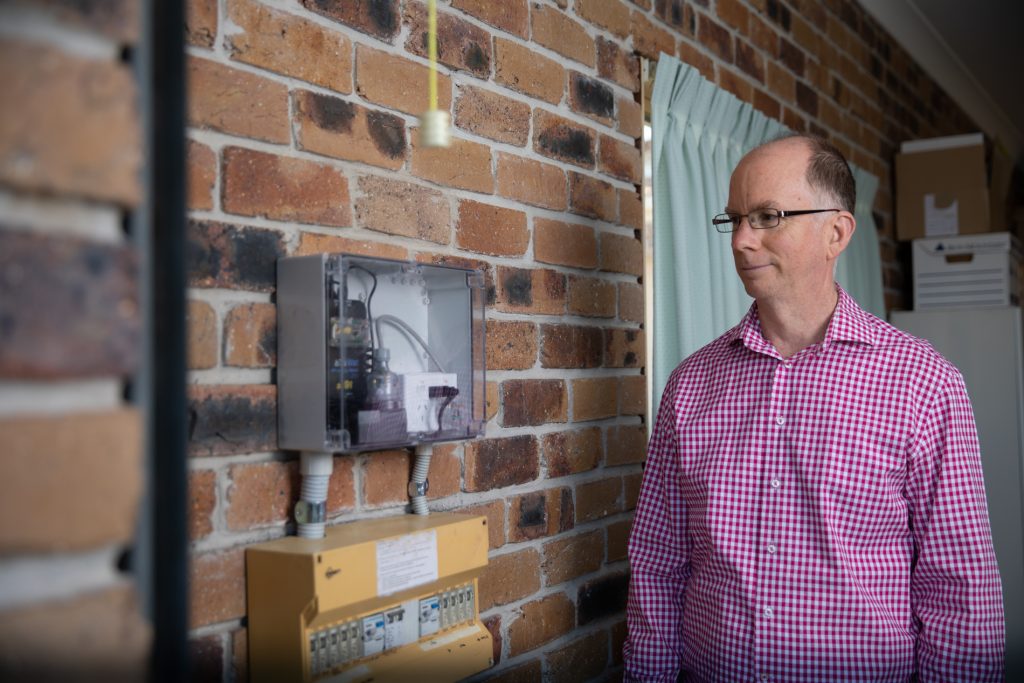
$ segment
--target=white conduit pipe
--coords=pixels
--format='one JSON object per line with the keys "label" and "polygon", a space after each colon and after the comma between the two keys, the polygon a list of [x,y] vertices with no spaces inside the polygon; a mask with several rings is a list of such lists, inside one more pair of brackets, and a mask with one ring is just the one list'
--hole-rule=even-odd
{"label": "white conduit pipe", "polygon": [[429,515],[429,510],[427,506],[426,495],[429,485],[427,476],[431,459],[433,446],[429,444],[421,444],[416,447],[414,467],[408,490],[411,501],[413,513],[424,516]]}
{"label": "white conduit pipe", "polygon": [[300,468],[302,476],[300,499],[295,507],[295,516],[297,524],[297,536],[304,538],[323,538],[325,534],[326,518],[326,501],[330,478],[333,470],[333,455],[329,453],[302,451],[300,457]]}

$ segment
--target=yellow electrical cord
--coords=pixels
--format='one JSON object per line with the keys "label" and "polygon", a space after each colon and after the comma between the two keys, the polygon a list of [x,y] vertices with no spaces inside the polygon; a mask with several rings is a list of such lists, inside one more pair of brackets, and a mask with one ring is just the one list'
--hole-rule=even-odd
{"label": "yellow electrical cord", "polygon": [[436,0],[428,0],[428,46],[429,72],[428,82],[429,86],[429,110],[436,110],[438,97],[437,90],[437,23]]}

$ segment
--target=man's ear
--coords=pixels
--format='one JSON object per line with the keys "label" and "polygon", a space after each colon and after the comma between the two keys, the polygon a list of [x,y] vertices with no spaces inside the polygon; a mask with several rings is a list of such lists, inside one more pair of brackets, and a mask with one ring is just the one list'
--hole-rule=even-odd
{"label": "man's ear", "polygon": [[828,229],[828,259],[833,262],[848,245],[856,228],[856,221],[853,215],[847,211],[841,211],[836,214],[830,223]]}

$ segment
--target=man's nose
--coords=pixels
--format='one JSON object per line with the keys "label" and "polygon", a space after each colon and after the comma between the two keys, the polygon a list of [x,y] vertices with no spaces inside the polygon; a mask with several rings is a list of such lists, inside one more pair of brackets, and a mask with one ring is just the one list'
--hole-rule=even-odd
{"label": "man's nose", "polygon": [[755,249],[759,244],[759,237],[758,232],[752,228],[747,217],[743,216],[731,235],[732,248],[737,251],[747,249]]}

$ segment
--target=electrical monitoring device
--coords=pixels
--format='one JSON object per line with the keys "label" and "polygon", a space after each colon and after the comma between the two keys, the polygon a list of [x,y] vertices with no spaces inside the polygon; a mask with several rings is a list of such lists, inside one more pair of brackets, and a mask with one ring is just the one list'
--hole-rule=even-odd
{"label": "electrical monitoring device", "polygon": [[492,666],[492,637],[479,619],[477,579],[487,562],[488,538],[486,518],[462,514],[440,513],[429,516],[400,516],[329,527],[323,539],[288,537],[249,548],[246,552],[250,675],[253,682],[395,683],[411,681],[456,681]]}
{"label": "electrical monitoring device", "polygon": [[481,272],[450,267],[339,254],[319,254],[278,259],[277,294],[278,330],[278,440],[281,448],[324,452],[377,450],[475,437],[482,434],[485,420],[484,313],[486,296],[485,279]]}

